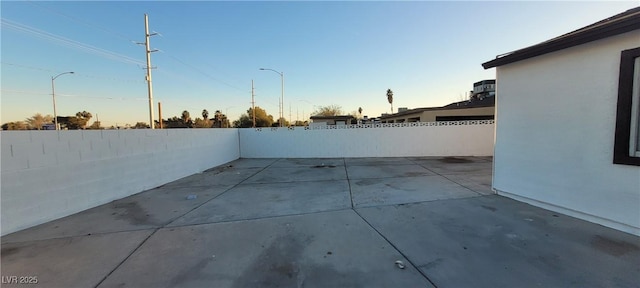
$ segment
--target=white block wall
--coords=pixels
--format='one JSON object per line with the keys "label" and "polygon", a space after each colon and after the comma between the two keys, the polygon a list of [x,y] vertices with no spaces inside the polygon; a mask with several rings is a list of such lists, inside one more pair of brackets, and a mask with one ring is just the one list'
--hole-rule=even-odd
{"label": "white block wall", "polygon": [[264,128],[259,131],[250,128],[240,129],[240,148],[242,158],[308,158],[334,157],[394,157],[417,156],[493,156],[494,130],[494,124],[430,126],[342,129],[317,129],[305,130],[302,126],[294,129],[282,128]]}
{"label": "white block wall", "polygon": [[1,151],[1,234],[3,235],[62,217],[152,188],[169,182],[240,158],[237,129],[166,129],[162,130],[42,131],[4,131],[0,133]]}
{"label": "white block wall", "polygon": [[634,234],[640,235],[640,167],[612,164],[618,87],[620,51],[640,46],[640,31],[635,31],[585,44],[503,66],[497,68],[497,94],[496,137],[493,186],[499,194]]}

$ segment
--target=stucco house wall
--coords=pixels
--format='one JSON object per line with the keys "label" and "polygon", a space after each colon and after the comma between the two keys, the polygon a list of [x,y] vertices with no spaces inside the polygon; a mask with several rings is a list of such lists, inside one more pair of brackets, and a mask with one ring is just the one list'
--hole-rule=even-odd
{"label": "stucco house wall", "polygon": [[640,29],[629,32],[497,67],[496,135],[493,186],[497,193],[509,197],[634,234],[640,235],[640,166],[612,164],[621,50],[640,47]]}
{"label": "stucco house wall", "polygon": [[411,120],[419,117],[419,122],[435,122],[437,116],[487,116],[494,115],[495,111],[494,105],[489,107],[477,107],[471,108],[449,109],[436,109],[432,110],[418,111],[414,113],[409,113],[401,115],[395,116],[387,116],[380,122],[385,123],[417,122]]}
{"label": "stucco house wall", "polygon": [[495,107],[482,107],[461,109],[457,109],[434,111],[426,111],[422,113],[420,122],[432,122],[436,121],[436,116],[485,116],[494,115],[495,111]]}

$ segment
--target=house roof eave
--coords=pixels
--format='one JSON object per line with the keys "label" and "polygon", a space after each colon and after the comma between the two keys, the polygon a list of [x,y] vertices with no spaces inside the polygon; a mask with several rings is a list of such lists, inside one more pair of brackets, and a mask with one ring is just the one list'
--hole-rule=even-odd
{"label": "house roof eave", "polygon": [[629,32],[640,29],[640,7],[636,7],[614,16],[544,42],[505,54],[498,55],[495,59],[482,64],[484,69],[488,69],[520,61],[546,54],[609,37]]}

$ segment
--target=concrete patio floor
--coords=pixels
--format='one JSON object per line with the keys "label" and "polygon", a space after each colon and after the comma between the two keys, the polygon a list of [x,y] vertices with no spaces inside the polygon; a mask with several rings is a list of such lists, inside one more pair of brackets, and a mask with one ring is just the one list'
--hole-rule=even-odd
{"label": "concrete patio floor", "polygon": [[[25,287],[11,284],[11,276],[34,276],[43,287],[639,287],[640,281],[640,238],[496,195],[491,192],[491,157],[422,158],[252,159],[241,159],[105,205],[2,237],[1,262],[3,287]],[[402,261],[404,270],[395,262]]]}

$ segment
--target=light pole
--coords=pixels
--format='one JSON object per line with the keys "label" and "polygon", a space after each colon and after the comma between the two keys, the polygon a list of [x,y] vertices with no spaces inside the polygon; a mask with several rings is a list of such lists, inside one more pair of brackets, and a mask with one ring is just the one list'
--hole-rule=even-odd
{"label": "light pole", "polygon": [[284,103],[283,99],[284,95],[284,77],[283,72],[280,72],[276,70],[268,68],[261,68],[258,70],[267,70],[272,71],[280,75],[281,77],[281,96],[279,106],[279,120],[278,118],[279,126],[282,127],[283,127],[283,121],[282,123],[283,115],[283,108]]}
{"label": "light pole", "polygon": [[54,83],[55,79],[62,75],[67,74],[74,74],[73,70],[68,72],[64,72],[52,77],[51,79],[52,87],[53,108],[54,110],[54,120],[55,130],[59,130],[59,128],[57,118],[56,104],[55,91],[55,85]]}

